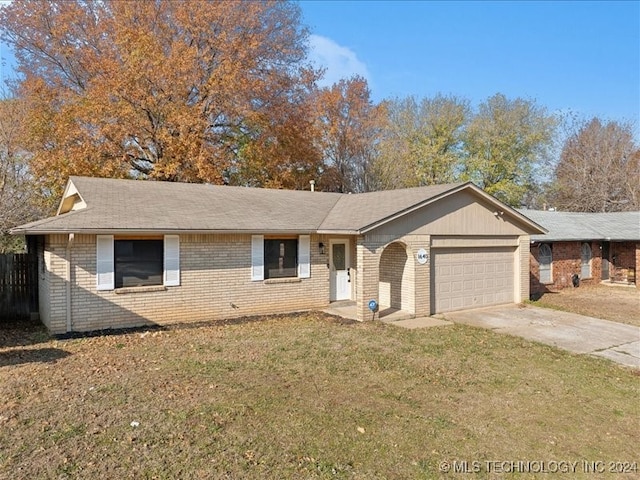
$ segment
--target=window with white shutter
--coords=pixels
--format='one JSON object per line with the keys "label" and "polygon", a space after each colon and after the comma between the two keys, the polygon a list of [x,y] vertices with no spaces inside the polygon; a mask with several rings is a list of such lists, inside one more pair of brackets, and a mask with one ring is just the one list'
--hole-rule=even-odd
{"label": "window with white shutter", "polygon": [[172,286],[180,286],[180,243],[178,235],[167,235],[160,239],[133,239],[124,237],[114,239],[114,235],[97,235],[96,246],[97,257],[96,280],[98,290],[112,290],[116,288],[159,285]]}
{"label": "window with white shutter", "polygon": [[297,238],[266,238],[262,235],[253,235],[251,247],[252,257],[252,281],[282,278],[310,278],[310,235],[302,235]]}

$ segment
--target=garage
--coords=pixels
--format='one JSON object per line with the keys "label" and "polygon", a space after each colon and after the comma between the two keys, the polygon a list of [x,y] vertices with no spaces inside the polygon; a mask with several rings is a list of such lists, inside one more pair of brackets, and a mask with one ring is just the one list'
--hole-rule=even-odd
{"label": "garage", "polygon": [[514,271],[515,247],[477,247],[468,248],[434,249],[432,275],[433,297],[433,313],[438,313],[514,302]]}

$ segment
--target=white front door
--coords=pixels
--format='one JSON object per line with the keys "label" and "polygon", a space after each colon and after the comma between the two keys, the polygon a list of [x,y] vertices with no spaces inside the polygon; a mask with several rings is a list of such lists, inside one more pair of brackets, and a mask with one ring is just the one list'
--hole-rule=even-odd
{"label": "white front door", "polygon": [[330,300],[334,301],[351,299],[351,286],[349,272],[349,240],[330,240]]}

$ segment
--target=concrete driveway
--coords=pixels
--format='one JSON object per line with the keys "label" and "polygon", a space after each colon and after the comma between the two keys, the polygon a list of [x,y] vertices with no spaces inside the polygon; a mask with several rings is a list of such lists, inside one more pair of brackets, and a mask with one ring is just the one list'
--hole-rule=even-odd
{"label": "concrete driveway", "polygon": [[623,365],[640,368],[640,327],[618,323],[575,314],[530,306],[514,305],[506,305],[494,307],[456,312],[449,312],[441,316],[453,322],[492,329],[497,332],[514,335],[560,348],[576,353],[593,355],[607,358]]}

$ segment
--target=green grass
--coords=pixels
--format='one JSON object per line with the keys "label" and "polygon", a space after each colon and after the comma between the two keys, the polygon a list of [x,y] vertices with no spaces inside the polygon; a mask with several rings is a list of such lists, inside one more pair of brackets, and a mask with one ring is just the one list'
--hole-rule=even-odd
{"label": "green grass", "polygon": [[[0,398],[7,399],[0,411],[0,478],[473,478],[474,474],[440,473],[441,461],[637,461],[640,379],[637,373],[601,359],[575,355],[513,337],[459,325],[419,330],[407,330],[377,322],[343,325],[319,314],[282,317],[241,324],[123,335],[50,342],[44,346],[65,350],[71,354],[52,363],[29,363],[0,367]],[[593,478],[579,471],[570,478]]]}

